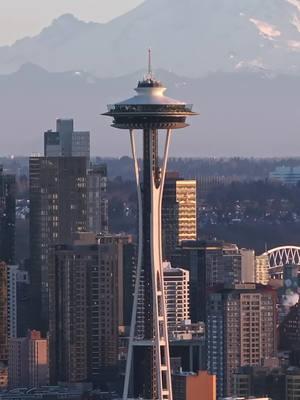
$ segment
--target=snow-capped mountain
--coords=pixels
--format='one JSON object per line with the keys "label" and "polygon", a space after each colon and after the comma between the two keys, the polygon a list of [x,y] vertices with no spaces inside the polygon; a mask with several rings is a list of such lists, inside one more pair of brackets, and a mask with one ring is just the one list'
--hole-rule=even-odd
{"label": "snow-capped mountain", "polygon": [[70,15],[63,16],[54,21],[50,27],[46,28],[36,37],[23,39],[10,46],[0,48],[0,72],[10,72],[16,70],[25,62],[32,62],[51,71],[82,70],[104,77],[122,75],[143,68],[146,63],[146,48],[153,47],[154,63],[156,67],[174,71],[179,74],[192,77],[203,76],[216,71],[227,72],[246,70],[262,70],[277,73],[300,74],[300,0],[147,0],[132,11],[105,24],[85,23]]}

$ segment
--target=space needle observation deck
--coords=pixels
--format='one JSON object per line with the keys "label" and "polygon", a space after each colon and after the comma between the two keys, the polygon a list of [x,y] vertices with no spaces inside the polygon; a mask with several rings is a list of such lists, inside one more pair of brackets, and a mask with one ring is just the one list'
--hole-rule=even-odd
{"label": "space needle observation deck", "polygon": [[186,127],[186,117],[197,114],[192,111],[192,106],[182,102],[175,100],[164,95],[166,89],[162,83],[154,79],[150,71],[142,81],[138,82],[138,87],[134,90],[138,93],[134,97],[113,105],[108,105],[108,112],[103,115],[114,117],[112,127],[123,129],[143,129],[147,128],[156,129],[177,129]]}

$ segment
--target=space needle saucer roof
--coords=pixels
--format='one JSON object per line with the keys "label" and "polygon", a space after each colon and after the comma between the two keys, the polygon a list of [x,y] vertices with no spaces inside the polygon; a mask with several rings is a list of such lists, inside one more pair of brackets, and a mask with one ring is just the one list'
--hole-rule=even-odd
{"label": "space needle saucer roof", "polygon": [[197,115],[192,110],[193,105],[173,99],[164,95],[166,88],[162,83],[154,78],[151,67],[151,53],[149,50],[149,66],[147,74],[142,81],[139,81],[135,90],[137,94],[130,98],[112,105],[108,105],[108,111],[104,115],[114,117],[113,126],[122,129],[135,128],[139,129],[143,128],[143,124],[155,128],[182,128],[186,126],[185,120],[187,116]]}
{"label": "space needle saucer roof", "polygon": [[185,105],[185,103],[171,98],[164,95],[166,88],[161,82],[156,80],[152,77],[145,77],[144,80],[139,82],[137,87],[135,90],[137,93],[137,95],[125,100],[118,103],[115,105]]}

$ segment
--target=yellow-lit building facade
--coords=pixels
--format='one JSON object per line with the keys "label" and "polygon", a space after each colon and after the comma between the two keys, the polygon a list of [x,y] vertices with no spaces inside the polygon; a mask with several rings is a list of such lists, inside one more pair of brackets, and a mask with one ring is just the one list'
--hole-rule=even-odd
{"label": "yellow-lit building facade", "polygon": [[197,240],[197,184],[196,180],[176,180],[176,200],[178,204],[178,239],[179,245],[182,241],[189,240]]}
{"label": "yellow-lit building facade", "polygon": [[264,254],[260,256],[256,256],[255,269],[255,279],[256,283],[261,283],[259,284],[267,285],[270,279],[269,270],[269,260],[267,255],[265,254]]}

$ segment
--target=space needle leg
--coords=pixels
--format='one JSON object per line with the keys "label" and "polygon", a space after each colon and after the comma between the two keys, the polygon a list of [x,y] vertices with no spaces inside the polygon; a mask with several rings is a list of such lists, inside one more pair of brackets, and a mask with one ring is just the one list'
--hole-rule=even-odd
{"label": "space needle leg", "polygon": [[[161,212],[164,184],[167,166],[168,153],[170,144],[171,130],[168,130],[167,132],[163,158],[163,163],[161,171],[159,185],[157,183],[154,176],[152,174],[152,207],[153,207],[151,228],[152,230],[151,239],[153,295],[153,306],[155,353],[155,359],[157,383],[157,392],[159,400],[172,400],[171,372],[170,367],[167,320],[164,291],[163,266],[162,263],[162,243],[161,220]],[[155,170],[153,164],[151,170]]]}
{"label": "space needle leg", "polygon": [[123,394],[123,400],[128,400],[129,385],[131,373],[132,366],[133,346],[135,331],[137,310],[138,298],[140,287],[141,270],[142,260],[143,227],[142,214],[142,196],[139,170],[138,161],[136,150],[135,138],[134,131],[130,129],[130,135],[131,147],[134,163],[134,167],[137,187],[138,207],[139,212],[138,221],[139,238],[138,241],[138,260],[137,265],[135,287],[133,303],[133,307],[131,319],[129,342],[124,385]]}
{"label": "space needle leg", "polygon": [[160,194],[159,201],[159,207],[160,215],[159,219],[161,236],[160,234],[160,261],[161,259],[160,268],[160,277],[161,281],[160,283],[162,295],[161,309],[160,311],[163,318],[165,322],[164,325],[164,332],[163,334],[165,338],[164,355],[165,360],[164,360],[166,368],[165,374],[166,382],[166,386],[168,394],[168,400],[173,400],[172,390],[171,371],[168,332],[167,317],[165,296],[164,289],[163,261],[162,256],[162,206],[163,194],[167,165],[170,144],[172,131],[171,129],[168,129],[166,135],[165,147],[164,152],[162,169],[161,174]]}

